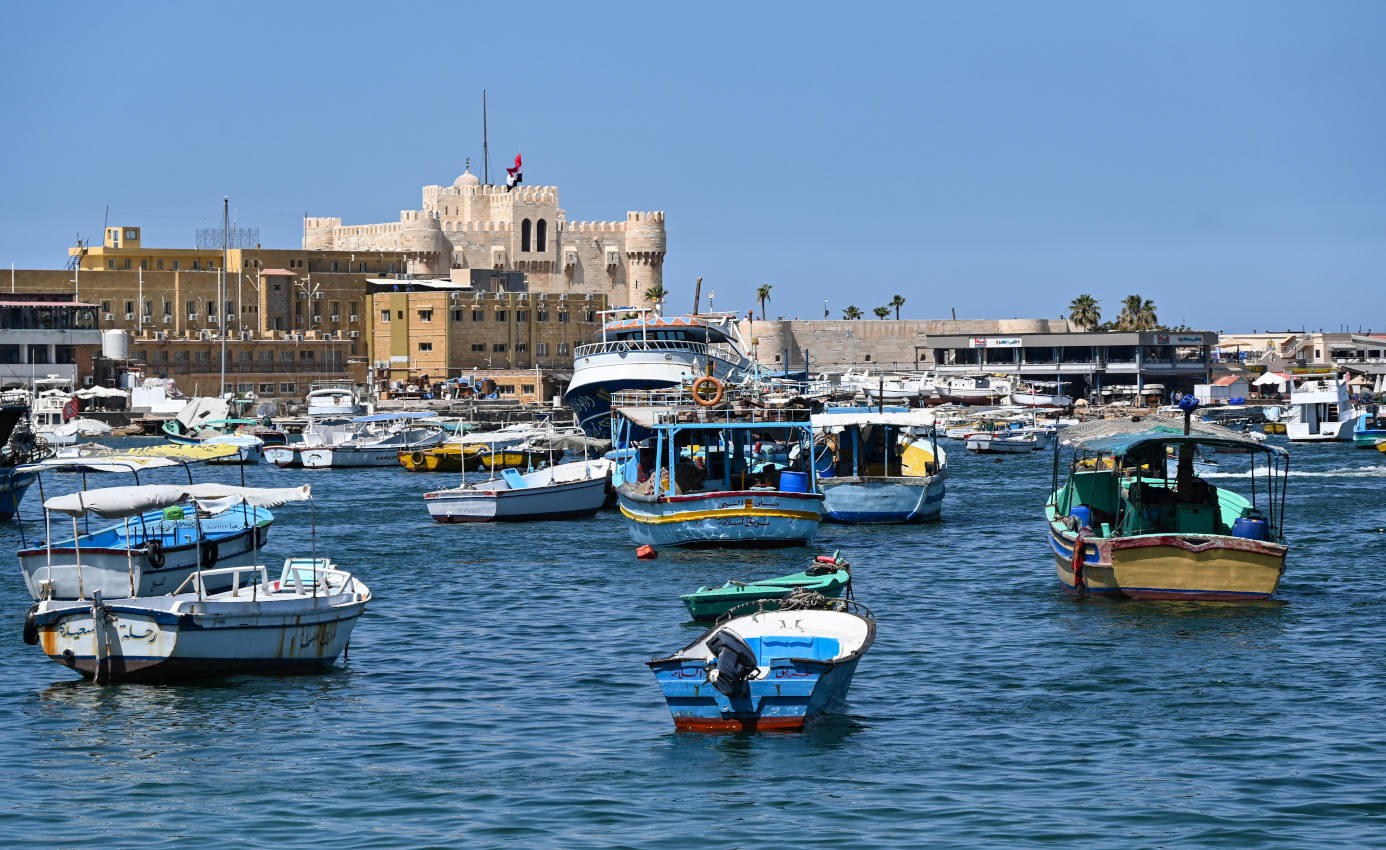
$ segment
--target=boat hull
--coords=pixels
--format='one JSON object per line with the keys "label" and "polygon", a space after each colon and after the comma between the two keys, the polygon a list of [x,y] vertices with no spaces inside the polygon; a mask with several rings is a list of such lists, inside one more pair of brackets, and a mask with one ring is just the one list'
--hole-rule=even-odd
{"label": "boat hull", "polygon": [[806,545],[812,542],[822,518],[823,495],[777,491],[734,491],[655,497],[632,494],[624,487],[618,489],[618,502],[632,538],[637,544],[659,546],[728,546],[767,547]]}
{"label": "boat hull", "polygon": [[400,445],[372,447],[338,446],[304,448],[298,452],[304,469],[329,468],[354,468],[399,466],[398,457],[401,450]]}
{"label": "boat hull", "polygon": [[711,732],[781,730],[800,729],[818,717],[842,711],[859,660],[859,656],[838,663],[801,659],[788,659],[771,667],[765,678],[748,682],[748,695],[730,699],[708,682],[705,664],[691,659],[671,659],[650,664],[663,693],[677,730]]}
{"label": "boat hull", "polygon": [[934,520],[939,518],[945,491],[945,481],[942,475],[924,478],[914,477],[890,478],[861,477],[849,478],[819,478],[819,484],[825,496],[824,520],[842,523],[902,523]]}
{"label": "boat hull", "polygon": [[[1279,544],[1221,535],[1154,534],[1120,538],[1085,538],[1083,576],[1088,593],[1112,593],[1136,599],[1206,601],[1241,601],[1269,599],[1283,574],[1287,547]],[[1051,547],[1054,552],[1057,576],[1067,589],[1075,589],[1073,550],[1076,533],[1051,522]]]}
{"label": "boat hull", "polygon": [[[304,604],[285,606],[250,603],[195,603],[193,613],[140,603],[103,605],[103,617],[95,618],[91,603],[39,603],[34,617],[40,645],[50,659],[90,678],[100,672],[101,681],[160,681],[240,673],[285,673],[312,672],[331,666],[346,645],[367,600],[333,605],[334,597],[322,597],[320,605]],[[97,640],[102,642],[98,656]]]}
{"label": "boat hull", "polygon": [[1038,409],[1046,409],[1061,410],[1073,406],[1073,399],[1065,395],[1017,391],[1013,391],[1010,396],[1011,404]]}
{"label": "boat hull", "polygon": [[425,501],[432,518],[439,523],[548,520],[592,516],[605,504],[607,479],[603,477],[565,483],[540,488],[492,491],[465,489],[425,493]]}
{"label": "boat hull", "polygon": [[263,453],[265,461],[281,468],[303,468],[301,456],[302,446],[266,446]]}
{"label": "boat hull", "polygon": [[8,520],[15,515],[26,491],[36,478],[38,473],[28,472],[14,473],[6,472],[0,479],[0,520]]}

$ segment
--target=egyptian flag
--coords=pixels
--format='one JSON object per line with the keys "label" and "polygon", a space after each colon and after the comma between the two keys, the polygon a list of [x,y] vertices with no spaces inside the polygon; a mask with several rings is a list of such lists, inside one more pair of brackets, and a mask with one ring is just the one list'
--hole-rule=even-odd
{"label": "egyptian flag", "polygon": [[507,173],[507,181],[506,186],[508,192],[522,182],[521,168],[522,164],[521,155],[517,154],[515,161],[514,166],[506,169]]}

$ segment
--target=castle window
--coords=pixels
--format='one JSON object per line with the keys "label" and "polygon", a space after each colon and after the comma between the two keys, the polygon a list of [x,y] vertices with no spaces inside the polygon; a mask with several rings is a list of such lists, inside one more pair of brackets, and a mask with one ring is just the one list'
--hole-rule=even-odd
{"label": "castle window", "polygon": [[455,322],[459,322],[463,321],[463,310],[452,310],[452,320]]}
{"label": "castle window", "polygon": [[176,259],[172,261],[172,270],[177,271],[180,269],[180,261]]}
{"label": "castle window", "polygon": [[485,343],[474,343],[470,345],[473,352],[483,352],[485,349]]}
{"label": "castle window", "polygon": [[331,268],[332,272],[338,272],[338,261],[332,261]]}
{"label": "castle window", "polygon": [[538,252],[546,252],[547,225],[546,220],[540,219],[537,223],[536,243]]}
{"label": "castle window", "polygon": [[541,322],[548,322],[548,311],[544,309],[540,309],[536,311],[536,321]]}
{"label": "castle window", "polygon": [[547,356],[548,352],[547,347],[547,343],[541,342],[536,343],[536,354],[539,356]]}
{"label": "castle window", "polygon": [[163,270],[164,266],[164,260],[159,258],[156,262],[156,266],[157,270]]}
{"label": "castle window", "polygon": [[432,320],[433,313],[432,309],[418,310],[418,317],[420,322],[431,322]]}
{"label": "castle window", "polygon": [[531,249],[531,238],[532,222],[528,219],[523,219],[521,229],[521,252],[529,252]]}
{"label": "castle window", "polygon": [[528,310],[516,310],[516,322],[524,322],[528,321]]}
{"label": "castle window", "polygon": [[472,311],[472,321],[480,322],[484,320],[484,310],[474,309]]}
{"label": "castle window", "polygon": [[507,322],[507,312],[503,310],[497,310],[495,313],[495,322]]}
{"label": "castle window", "polygon": [[108,269],[113,270],[115,269],[115,259],[108,259]]}
{"label": "castle window", "polygon": [[390,322],[391,318],[390,310],[386,309],[381,311],[381,322],[386,323]]}
{"label": "castle window", "polygon": [[433,347],[432,342],[419,342],[419,351],[432,351]]}
{"label": "castle window", "polygon": [[492,351],[494,352],[501,353],[505,352],[507,347],[505,343],[494,343],[492,346]]}

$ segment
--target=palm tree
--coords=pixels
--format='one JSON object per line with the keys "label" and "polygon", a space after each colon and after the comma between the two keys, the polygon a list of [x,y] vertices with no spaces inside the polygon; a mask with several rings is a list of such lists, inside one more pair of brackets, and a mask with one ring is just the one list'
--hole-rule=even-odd
{"label": "palm tree", "polygon": [[1069,318],[1081,328],[1090,330],[1101,323],[1101,309],[1096,299],[1088,294],[1082,294],[1073,300],[1069,306],[1070,312]]}
{"label": "palm tree", "polygon": [[879,319],[884,320],[890,314],[891,308],[887,306],[873,308],[874,313]]}
{"label": "palm tree", "polygon": [[655,306],[655,311],[656,315],[662,315],[662,305],[668,294],[668,293],[661,284],[646,290],[644,296],[645,300],[652,302]]}
{"label": "palm tree", "polygon": [[762,321],[765,321],[766,317],[765,304],[769,300],[771,291],[773,287],[771,284],[766,284],[759,287],[756,294],[761,306],[762,316]]}
{"label": "palm tree", "polygon": [[863,318],[863,313],[861,309],[854,305],[849,305],[843,312],[843,318],[849,320],[857,320]]}
{"label": "palm tree", "polygon": [[1152,328],[1158,323],[1156,312],[1156,306],[1153,301],[1143,298],[1137,294],[1132,294],[1123,299],[1121,312],[1118,317],[1118,323],[1124,330],[1140,330]]}
{"label": "palm tree", "polygon": [[896,321],[900,319],[899,311],[906,301],[906,300],[902,295],[895,294],[892,299],[889,306],[894,308]]}

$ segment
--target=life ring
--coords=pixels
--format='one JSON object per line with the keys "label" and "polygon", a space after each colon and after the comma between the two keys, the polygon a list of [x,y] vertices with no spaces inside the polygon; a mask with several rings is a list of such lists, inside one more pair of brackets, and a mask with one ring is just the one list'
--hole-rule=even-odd
{"label": "life ring", "polygon": [[[704,376],[694,381],[692,385],[692,391],[695,402],[700,406],[709,407],[715,406],[721,402],[724,394],[724,383],[714,376]],[[714,390],[712,396],[705,396],[701,387],[710,387]]]}
{"label": "life ring", "polygon": [[218,544],[214,542],[204,542],[201,548],[201,553],[200,564],[203,569],[211,568],[216,562],[219,556]]}
{"label": "life ring", "polygon": [[145,557],[150,567],[157,569],[163,567],[165,560],[165,554],[161,543],[157,540],[147,540],[145,546]]}
{"label": "life ring", "polygon": [[624,342],[618,342],[615,347],[615,352],[623,354],[628,351],[628,345]]}

